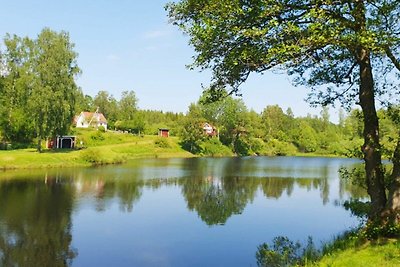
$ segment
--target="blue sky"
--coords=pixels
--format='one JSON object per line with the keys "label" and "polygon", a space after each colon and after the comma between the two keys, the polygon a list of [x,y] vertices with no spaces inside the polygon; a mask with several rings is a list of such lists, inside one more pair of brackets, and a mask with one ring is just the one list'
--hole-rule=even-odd
{"label": "blue sky", "polygon": [[[36,1],[20,0],[7,1],[0,0],[0,37],[4,37],[6,33],[34,37],[46,26],[57,31],[64,30],[69,32],[71,41],[75,44],[75,51],[79,53],[78,62],[82,72],[77,82],[85,94],[95,96],[99,90],[106,90],[118,100],[123,90],[134,90],[138,98],[140,108],[179,112],[186,112],[190,103],[197,101],[202,91],[201,84],[208,85],[211,77],[209,72],[190,71],[184,66],[192,62],[193,49],[188,45],[188,37],[183,35],[177,28],[169,24],[164,7],[168,0],[150,0],[146,1],[124,0],[78,0],[60,1],[40,0]],[[285,110],[290,106],[296,116],[304,116],[308,113],[319,114],[320,109],[311,108],[304,100],[309,89],[298,87],[293,87],[286,75],[267,73],[263,75],[252,75],[242,87],[243,99],[249,108],[260,112],[268,105],[278,104]],[[331,118],[335,120],[336,112],[332,111]]]}

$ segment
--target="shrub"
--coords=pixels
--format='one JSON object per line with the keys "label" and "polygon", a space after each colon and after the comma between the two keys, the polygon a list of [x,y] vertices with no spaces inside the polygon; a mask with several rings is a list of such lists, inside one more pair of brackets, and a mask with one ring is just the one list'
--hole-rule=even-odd
{"label": "shrub", "polygon": [[163,137],[159,137],[154,141],[156,142],[154,142],[157,147],[162,148],[171,148],[171,145],[167,138]]}
{"label": "shrub", "polygon": [[255,138],[250,138],[249,141],[250,149],[254,154],[259,155],[263,154],[265,151],[265,143],[261,140],[263,139]]}
{"label": "shrub", "polygon": [[97,131],[91,135],[90,138],[94,141],[103,141],[105,138],[103,134],[103,132],[99,131]]}
{"label": "shrub", "polygon": [[81,158],[86,162],[90,163],[93,165],[100,165],[105,163],[100,150],[98,149],[89,149],[91,148],[84,150],[81,154]]}
{"label": "shrub", "polygon": [[309,237],[306,246],[302,247],[299,242],[294,243],[286,237],[279,236],[274,238],[272,247],[265,243],[259,246],[256,255],[257,262],[258,266],[267,267],[295,266],[304,265],[307,263],[314,262],[321,257],[321,252],[317,250],[313,242],[311,237]]}
{"label": "shrub", "polygon": [[98,129],[98,131],[104,133],[106,131],[104,126],[99,126]]}
{"label": "shrub", "polygon": [[281,156],[292,155],[296,154],[297,150],[295,146],[292,143],[280,141],[276,139],[271,139],[273,140],[268,141],[265,147],[265,154],[270,155]]}
{"label": "shrub", "polygon": [[203,142],[201,146],[203,155],[210,156],[223,156],[232,155],[232,153],[230,149],[222,144],[217,138],[210,138]]}
{"label": "shrub", "polygon": [[251,153],[250,149],[250,145],[247,139],[241,138],[237,138],[234,142],[234,150],[237,155],[241,156],[245,156],[250,154]]}

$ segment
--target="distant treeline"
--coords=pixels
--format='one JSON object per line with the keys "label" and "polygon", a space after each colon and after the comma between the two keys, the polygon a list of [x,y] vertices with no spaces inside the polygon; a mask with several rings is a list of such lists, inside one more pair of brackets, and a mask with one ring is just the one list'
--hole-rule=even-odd
{"label": "distant treeline", "polygon": [[[329,111],[327,107],[322,108],[320,116],[295,117],[290,107],[285,111],[277,105],[268,106],[260,113],[248,109],[241,98],[227,97],[216,102],[208,103],[206,93],[201,96],[197,102],[190,105],[186,114],[148,110],[138,110],[137,105],[138,101],[133,91],[124,91],[119,101],[105,91],[100,91],[94,98],[87,96],[81,97],[79,101],[78,110],[94,110],[98,107],[108,120],[109,129],[129,131],[130,133],[152,135],[157,134],[159,128],[168,128],[171,135],[180,137],[182,146],[192,153],[217,156],[233,153],[240,155],[293,155],[301,153],[309,153],[355,157],[362,157],[360,148],[363,142],[362,134],[363,128],[361,111],[355,109],[347,113],[340,109],[338,125],[330,122]],[[396,126],[388,115],[386,110],[381,109],[379,113],[381,129],[381,139],[384,155],[388,157],[392,152],[395,145],[393,141],[397,131]],[[204,134],[203,123],[208,123],[215,127],[218,132],[217,136],[211,137]]]}

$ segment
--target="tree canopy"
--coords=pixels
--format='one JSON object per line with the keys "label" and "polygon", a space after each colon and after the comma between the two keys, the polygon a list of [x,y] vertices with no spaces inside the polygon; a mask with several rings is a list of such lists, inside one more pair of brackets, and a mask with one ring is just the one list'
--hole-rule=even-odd
{"label": "tree canopy", "polygon": [[[238,91],[239,87],[248,77],[251,72],[263,72],[270,69],[286,70],[290,74],[297,74],[294,81],[316,88],[321,85],[330,85],[327,90],[316,95],[324,97],[318,100],[328,103],[336,99],[347,101],[358,94],[359,70],[359,61],[365,52],[371,53],[375,71],[381,77],[400,65],[396,57],[399,52],[400,39],[398,34],[400,29],[398,21],[399,9],[399,1],[323,1],[319,0],[293,1],[282,0],[274,1],[264,0],[260,1],[232,0],[223,1],[215,0],[200,1],[186,0],[175,3],[169,3],[166,7],[171,21],[190,37],[190,43],[194,48],[196,53],[192,67],[209,68],[213,70],[213,79],[212,88],[216,90],[223,89],[229,86],[231,90]],[[390,60],[393,64],[383,64]]]}
{"label": "tree canopy", "polygon": [[188,35],[196,53],[192,67],[203,69],[211,69],[213,74],[210,90],[214,99],[229,93],[238,93],[240,85],[246,81],[252,72],[260,73],[270,70],[282,70],[293,76],[294,83],[306,85],[312,88],[312,93],[309,98],[310,103],[326,105],[338,100],[342,105],[355,102],[362,107],[364,143],[362,147],[365,162],[366,182],[371,201],[371,219],[380,218],[383,210],[395,217],[395,221],[400,222],[400,177],[393,174],[392,185],[398,188],[386,196],[381,158],[381,147],[379,139],[379,123],[375,105],[378,99],[397,100],[398,89],[395,77],[399,75],[400,25],[398,19],[400,12],[400,2],[396,0],[373,1],[357,0],[322,1],[316,0],[293,1],[289,0],[229,0],[225,1],[213,0],[183,0],[176,3],[169,3],[166,7],[172,22]]}
{"label": "tree canopy", "polygon": [[3,54],[3,86],[0,91],[0,111],[2,118],[0,124],[4,137],[9,140],[26,141],[36,136],[38,140],[38,150],[42,149],[40,140],[57,135],[65,135],[69,130],[75,111],[75,103],[79,90],[75,82],[76,75],[80,73],[76,60],[78,54],[73,50],[74,46],[70,41],[68,33],[64,32],[58,33],[46,28],[40,33],[36,39],[22,38],[15,36],[7,35],[4,41],[6,50]]}

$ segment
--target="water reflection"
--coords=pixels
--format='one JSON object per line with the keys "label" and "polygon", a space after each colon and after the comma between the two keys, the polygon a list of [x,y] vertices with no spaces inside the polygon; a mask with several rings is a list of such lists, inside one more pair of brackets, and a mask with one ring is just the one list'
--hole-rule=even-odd
{"label": "water reflection", "polygon": [[364,191],[337,179],[337,171],[340,166],[354,164],[354,161],[334,159],[262,158],[193,159],[136,160],[128,165],[85,169],[41,171],[29,174],[18,172],[7,172],[0,175],[0,261],[2,266],[37,266],[71,266],[74,258],[78,257],[78,249],[71,246],[73,237],[71,233],[73,211],[79,211],[84,206],[99,212],[105,212],[117,202],[121,213],[135,212],[135,207],[140,201],[146,191],[151,190],[155,192],[164,188],[176,188],[180,190],[188,210],[196,212],[201,221],[210,226],[225,225],[233,215],[242,214],[247,206],[254,201],[257,195],[263,195],[265,199],[278,200],[283,197],[288,198],[300,190],[308,192],[317,191],[322,204],[334,203],[348,198],[353,194],[359,196],[365,195]]}
{"label": "water reflection", "polygon": [[77,255],[77,251],[71,247],[72,236],[71,233],[71,215],[74,191],[72,187],[55,182],[53,178],[47,178],[47,183],[40,181],[6,181],[1,183],[0,188],[0,252],[1,266],[70,266],[71,262]]}

